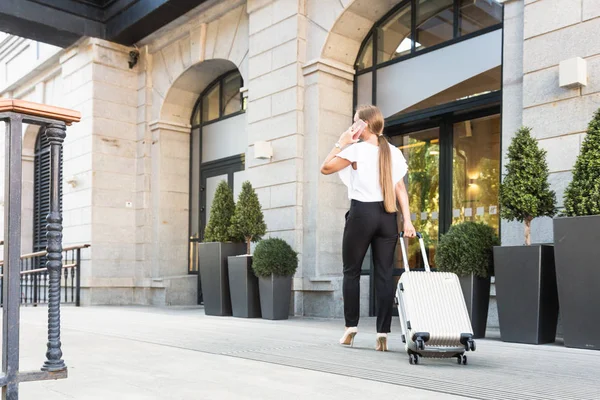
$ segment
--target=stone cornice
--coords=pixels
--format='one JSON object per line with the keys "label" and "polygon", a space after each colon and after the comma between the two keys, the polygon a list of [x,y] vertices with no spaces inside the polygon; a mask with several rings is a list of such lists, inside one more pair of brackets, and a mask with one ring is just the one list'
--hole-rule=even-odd
{"label": "stone cornice", "polygon": [[307,76],[317,72],[324,72],[350,81],[354,81],[355,70],[349,66],[340,62],[329,59],[321,58],[319,59],[313,60],[306,63],[303,67],[303,72],[304,76]]}
{"label": "stone cornice", "polygon": [[149,123],[149,127],[151,131],[162,130],[170,131],[174,132],[187,133],[189,134],[191,129],[191,124],[183,124],[169,121],[165,121],[157,120],[158,121],[153,121]]}

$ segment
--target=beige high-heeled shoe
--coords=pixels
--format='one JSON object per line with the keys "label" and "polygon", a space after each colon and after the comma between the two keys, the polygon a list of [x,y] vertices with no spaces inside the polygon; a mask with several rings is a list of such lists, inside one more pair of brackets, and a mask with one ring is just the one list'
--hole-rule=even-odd
{"label": "beige high-heeled shoe", "polygon": [[344,333],[344,334],[340,340],[340,344],[353,346],[354,339],[357,333],[357,327],[347,327]]}
{"label": "beige high-heeled shoe", "polygon": [[387,340],[387,334],[385,333],[379,333],[377,334],[376,345],[376,351],[388,351]]}

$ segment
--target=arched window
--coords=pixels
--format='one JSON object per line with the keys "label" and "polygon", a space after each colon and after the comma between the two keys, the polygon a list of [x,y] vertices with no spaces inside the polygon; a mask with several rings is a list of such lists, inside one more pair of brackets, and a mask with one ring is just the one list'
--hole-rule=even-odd
{"label": "arched window", "polygon": [[[46,250],[47,241],[46,236],[47,231],[46,227],[47,223],[46,218],[50,211],[50,198],[51,194],[50,190],[51,180],[50,145],[43,129],[41,129],[37,137],[35,146],[34,167],[34,209],[33,238],[33,251],[36,252]],[[61,147],[60,162],[60,169],[59,194],[60,208],[62,212],[62,149]]]}
{"label": "arched window", "polygon": [[459,101],[467,101],[471,99],[498,96],[501,88],[502,6],[494,0],[405,0],[393,9],[373,26],[363,43],[355,64],[357,75],[355,81],[355,104],[376,103],[389,121],[428,109]]}
{"label": "arched window", "polygon": [[194,111],[192,119],[192,127],[211,122],[215,122],[226,117],[245,111],[246,107],[246,102],[240,91],[243,85],[243,80],[239,71],[235,70],[223,75],[216,80],[204,91],[199,100]]}
{"label": "arched window", "polygon": [[395,8],[390,13],[374,26],[372,31],[364,42],[355,66],[358,72],[369,69],[376,65],[385,63],[402,58],[408,58],[425,51],[439,48],[467,38],[499,28],[502,23],[502,6],[495,0],[407,0]]}

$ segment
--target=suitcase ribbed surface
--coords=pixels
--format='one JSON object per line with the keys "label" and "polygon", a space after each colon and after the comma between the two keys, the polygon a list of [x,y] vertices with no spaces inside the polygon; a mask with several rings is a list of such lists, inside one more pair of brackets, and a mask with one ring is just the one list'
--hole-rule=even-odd
{"label": "suitcase ribbed surface", "polygon": [[401,294],[406,320],[410,322],[410,336],[417,332],[426,332],[430,333],[430,339],[426,344],[427,346],[454,347],[461,347],[460,339],[462,333],[472,333],[472,327],[458,277],[454,273],[440,272],[432,272],[410,271],[402,274],[400,281],[404,289]]}

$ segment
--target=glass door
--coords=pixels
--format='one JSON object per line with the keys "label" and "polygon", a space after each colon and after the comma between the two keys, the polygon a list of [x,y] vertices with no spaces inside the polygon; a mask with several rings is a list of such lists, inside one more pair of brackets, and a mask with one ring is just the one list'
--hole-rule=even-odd
{"label": "glass door", "polygon": [[234,192],[238,192],[241,185],[241,180],[244,169],[244,164],[242,158],[238,156],[212,163],[206,163],[202,165],[198,182],[192,185],[192,191],[191,196],[192,202],[191,206],[190,237],[190,258],[189,273],[197,273],[198,269],[198,259],[197,255],[196,244],[203,241],[204,237],[204,231],[210,216],[210,212],[216,189],[221,181],[225,181]]}
{"label": "glass door", "polygon": [[[191,185],[192,191],[197,189],[197,193],[191,192],[190,225],[189,248],[189,264],[188,269],[189,273],[197,274],[199,261],[198,244],[204,240],[204,232],[210,216],[210,212],[217,187],[221,181],[225,181],[234,192],[234,196],[240,190],[242,182],[244,178],[244,155],[219,160],[214,162],[204,163],[200,168],[199,174],[192,174],[192,177],[199,176],[199,180]],[[198,304],[202,303],[201,285],[198,285]]]}
{"label": "glass door", "polygon": [[[435,249],[438,241],[439,233],[440,203],[440,127],[435,127],[414,132],[405,135],[392,137],[390,141],[402,151],[408,165],[408,174],[404,177],[409,197],[411,220],[417,231],[423,234],[430,264],[434,262]],[[413,268],[424,268],[418,240],[404,240],[408,250],[407,254],[409,265]],[[396,274],[398,280],[403,268],[402,253],[398,245],[395,260]],[[399,230],[402,230],[402,218],[398,218]]]}
{"label": "glass door", "polygon": [[500,151],[501,123],[500,114],[457,122],[453,124],[452,197],[452,224],[468,221],[483,222],[493,227],[498,234],[500,221],[498,206],[500,178]]}
{"label": "glass door", "polygon": [[[409,196],[411,219],[417,231],[423,234],[430,266],[435,269],[435,254],[440,235],[446,233],[452,224],[468,221],[483,222],[493,227],[499,234],[500,224],[498,204],[500,177],[500,115],[493,109],[465,113],[460,116],[447,115],[412,128],[392,127],[390,142],[402,151],[408,165],[408,172],[404,180]],[[419,269],[424,267],[418,240],[404,240],[408,250],[407,254],[409,267]],[[396,284],[404,270],[400,246],[397,246],[394,273]],[[374,287],[372,283],[370,289],[371,294],[370,309],[373,316],[376,309]],[[398,217],[398,229],[402,231],[402,218]],[[371,277],[374,268],[371,260]]]}

